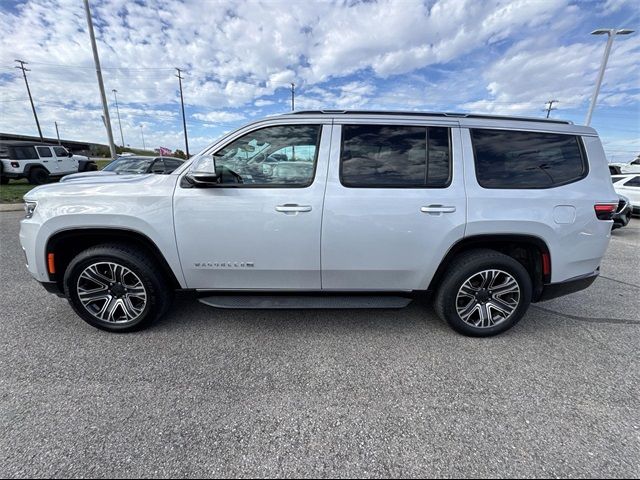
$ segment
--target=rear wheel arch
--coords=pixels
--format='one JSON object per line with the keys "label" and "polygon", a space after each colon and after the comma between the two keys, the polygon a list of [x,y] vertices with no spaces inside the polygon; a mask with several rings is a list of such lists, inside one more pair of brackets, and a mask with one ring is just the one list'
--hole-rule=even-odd
{"label": "rear wheel arch", "polygon": [[[49,274],[50,280],[57,282],[61,287],[67,267],[76,256],[87,249],[104,244],[120,244],[137,247],[145,252],[152,258],[157,261],[170,286],[178,290],[181,286],[175,274],[164,256],[153,240],[144,234],[133,230],[118,228],[78,228],[61,230],[52,235],[47,241],[45,252],[46,258],[50,253],[54,253],[55,274]],[[44,262],[47,264],[47,257]]]}
{"label": "rear wheel arch", "polygon": [[544,284],[550,282],[551,272],[545,275],[543,271],[543,254],[548,255],[550,265],[550,249],[543,239],[534,235],[520,234],[482,234],[463,238],[454,244],[449,250],[441,262],[428,287],[428,291],[435,291],[443,279],[449,267],[458,255],[470,250],[489,249],[502,253],[518,260],[525,268],[531,277],[533,289],[533,301],[537,300],[541,294]]}
{"label": "rear wheel arch", "polygon": [[28,177],[31,170],[36,168],[40,168],[46,171],[48,175],[52,175],[49,169],[40,163],[29,163],[25,165],[23,169],[23,174]]}

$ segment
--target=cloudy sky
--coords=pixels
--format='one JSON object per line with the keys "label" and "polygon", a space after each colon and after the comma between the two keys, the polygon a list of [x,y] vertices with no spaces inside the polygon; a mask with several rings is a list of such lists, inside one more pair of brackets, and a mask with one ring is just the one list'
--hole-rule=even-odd
{"label": "cloudy sky", "polygon": [[[640,11],[635,0],[483,0],[373,1],[254,0],[245,2],[226,0],[90,0],[116,142],[121,143],[112,90],[117,89],[125,144],[141,147],[141,124],[147,145],[184,149],[176,67],[183,68],[187,122],[192,154],[231,129],[253,119],[290,110],[290,82],[296,83],[296,109],[342,108],[482,112],[543,117],[546,100],[559,100],[551,115],[583,124],[605,44],[605,37],[588,35],[593,29],[607,27],[640,29]],[[58,121],[63,138],[107,143],[82,0],[0,0],[0,132],[37,134],[21,72],[13,67],[17,58],[28,62],[30,84],[44,135],[55,137],[54,121]],[[640,152],[640,33],[616,39],[592,125],[599,130],[610,160],[630,160]]]}

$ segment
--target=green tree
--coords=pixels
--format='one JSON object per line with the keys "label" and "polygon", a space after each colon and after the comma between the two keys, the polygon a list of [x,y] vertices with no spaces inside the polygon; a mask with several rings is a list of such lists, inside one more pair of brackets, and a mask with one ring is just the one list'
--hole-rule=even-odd
{"label": "green tree", "polygon": [[185,159],[186,159],[186,155],[182,150],[178,149],[176,149],[173,154],[173,156],[178,158]]}

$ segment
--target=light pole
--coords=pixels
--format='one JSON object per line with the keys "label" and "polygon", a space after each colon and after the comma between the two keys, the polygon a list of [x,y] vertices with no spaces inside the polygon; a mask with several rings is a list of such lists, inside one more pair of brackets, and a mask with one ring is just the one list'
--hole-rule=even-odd
{"label": "light pole", "polygon": [[608,34],[608,39],[596,83],[596,86],[585,122],[585,125],[590,125],[593,113],[601,86],[608,59],[615,36],[620,35],[629,35],[635,31],[628,29],[597,29],[590,33],[593,35],[599,35]]}
{"label": "light pole", "polygon": [[146,150],[145,140],[144,139],[143,126],[144,125],[140,124],[141,136],[142,136],[143,150]]}
{"label": "light pole", "polygon": [[120,132],[121,134],[121,143],[123,149],[125,145],[123,137],[123,133],[121,123],[119,112],[119,108],[117,98],[117,91],[118,90],[114,89],[112,91],[114,94],[116,108]]}

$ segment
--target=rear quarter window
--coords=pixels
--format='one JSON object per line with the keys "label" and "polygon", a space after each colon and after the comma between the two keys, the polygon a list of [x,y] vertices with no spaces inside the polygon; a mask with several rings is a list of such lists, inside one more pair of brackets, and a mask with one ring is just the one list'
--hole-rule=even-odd
{"label": "rear quarter window", "polygon": [[471,129],[471,137],[474,151],[476,175],[479,184],[484,188],[497,189],[538,189],[551,188],[575,182],[585,177],[588,172],[588,166],[581,141],[578,136],[551,133],[484,129]]}
{"label": "rear quarter window", "polygon": [[18,146],[11,148],[11,155],[12,159],[18,160],[37,159],[39,158],[36,152],[36,149],[32,146]]}

